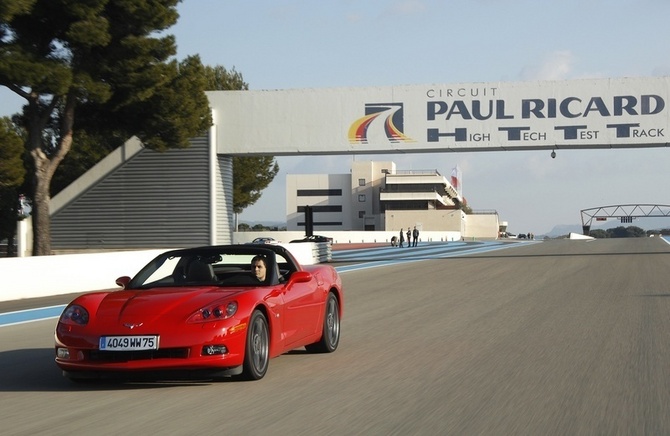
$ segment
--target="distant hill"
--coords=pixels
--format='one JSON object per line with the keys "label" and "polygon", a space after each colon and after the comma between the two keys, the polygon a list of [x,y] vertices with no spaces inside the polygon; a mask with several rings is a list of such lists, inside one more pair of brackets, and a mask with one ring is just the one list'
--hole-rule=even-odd
{"label": "distant hill", "polygon": [[551,231],[543,235],[536,235],[536,238],[540,236],[546,236],[554,238],[560,236],[567,235],[570,233],[582,233],[582,225],[556,225]]}

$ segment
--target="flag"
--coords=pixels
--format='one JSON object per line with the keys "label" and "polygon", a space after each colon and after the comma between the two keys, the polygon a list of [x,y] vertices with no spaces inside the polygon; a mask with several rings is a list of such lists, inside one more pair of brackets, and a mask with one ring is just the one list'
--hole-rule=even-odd
{"label": "flag", "polygon": [[454,188],[455,188],[459,195],[460,196],[462,197],[462,183],[461,185],[462,176],[460,168],[459,168],[457,164],[452,170],[451,177],[451,183]]}

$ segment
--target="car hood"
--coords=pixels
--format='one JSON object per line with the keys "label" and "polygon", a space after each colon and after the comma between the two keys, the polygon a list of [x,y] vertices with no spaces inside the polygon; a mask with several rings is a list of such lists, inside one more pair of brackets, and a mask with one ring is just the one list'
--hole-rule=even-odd
{"label": "car hood", "polygon": [[248,291],[237,289],[224,289],[213,286],[205,287],[184,287],[176,288],[172,287],[156,288],[145,290],[125,290],[109,293],[100,303],[95,314],[99,320],[108,322],[135,323],[141,322],[145,324],[149,324],[159,319],[163,321],[170,319],[185,319],[196,311],[214,302]]}

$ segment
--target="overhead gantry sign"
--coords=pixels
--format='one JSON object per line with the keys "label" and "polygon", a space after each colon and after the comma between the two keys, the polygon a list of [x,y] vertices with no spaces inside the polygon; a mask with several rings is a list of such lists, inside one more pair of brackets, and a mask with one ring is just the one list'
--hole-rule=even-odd
{"label": "overhead gantry sign", "polygon": [[214,123],[212,134],[219,154],[318,155],[468,151],[531,150],[655,147],[667,147],[670,129],[670,77],[587,79],[581,80],[414,85],[383,87],[232,91],[212,91],[207,93],[212,110]]}
{"label": "overhead gantry sign", "polygon": [[583,235],[588,235],[592,224],[593,220],[600,221],[606,221],[609,219],[619,219],[621,223],[632,223],[633,219],[655,217],[670,217],[670,205],[642,204],[628,204],[626,205],[621,205],[603,206],[581,210],[581,215],[583,231]]}

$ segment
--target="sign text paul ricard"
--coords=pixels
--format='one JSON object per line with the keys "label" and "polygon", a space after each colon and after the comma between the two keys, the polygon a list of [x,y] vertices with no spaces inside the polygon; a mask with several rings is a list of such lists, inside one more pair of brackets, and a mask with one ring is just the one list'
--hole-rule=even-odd
{"label": "sign text paul ricard", "polygon": [[[393,87],[258,91],[240,91],[233,95],[208,93],[215,111],[215,124],[219,124],[219,153],[222,149],[221,141],[226,143],[225,149],[230,151],[237,148],[242,152],[267,152],[277,154],[316,153],[324,154],[429,151],[469,151],[488,150],[667,146],[670,77],[646,78],[598,79],[548,82],[480,83],[449,85],[417,85]],[[236,114],[232,122],[223,115],[234,110]],[[239,114],[250,113],[248,118]]]}

